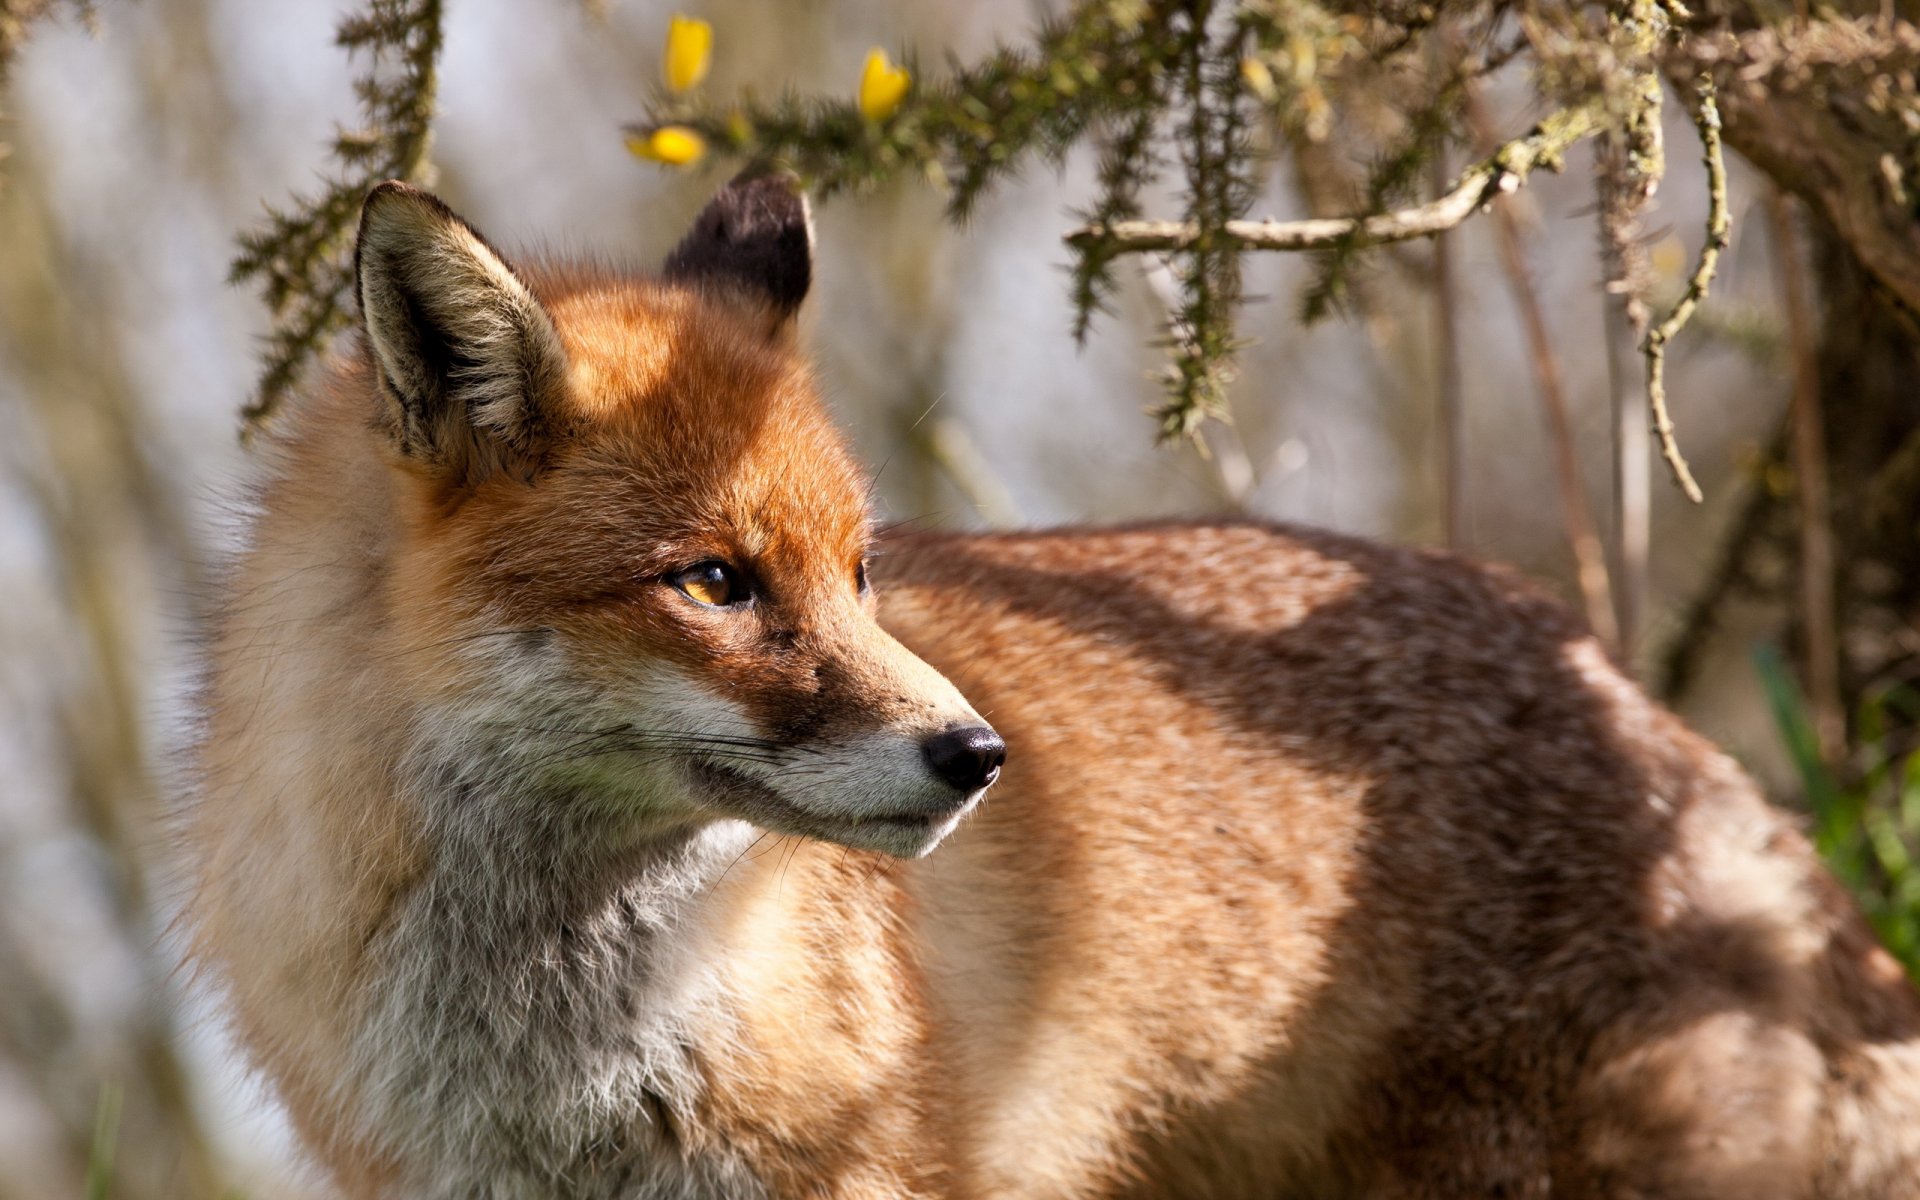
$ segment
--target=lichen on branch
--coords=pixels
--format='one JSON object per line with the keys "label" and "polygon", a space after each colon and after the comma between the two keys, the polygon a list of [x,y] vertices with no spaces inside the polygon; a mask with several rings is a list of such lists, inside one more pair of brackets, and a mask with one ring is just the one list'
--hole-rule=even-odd
{"label": "lichen on branch", "polygon": [[1730,243],[1731,223],[1720,116],[1712,77],[1703,73],[1696,82],[1694,121],[1700,137],[1708,179],[1709,209],[1704,244],[1684,291],[1667,315],[1649,329],[1641,347],[1647,366],[1648,401],[1655,436],[1677,486],[1691,500],[1698,504],[1704,497],[1678,445],[1667,402],[1664,378],[1665,348],[1686,325],[1708,293],[1720,255]]}

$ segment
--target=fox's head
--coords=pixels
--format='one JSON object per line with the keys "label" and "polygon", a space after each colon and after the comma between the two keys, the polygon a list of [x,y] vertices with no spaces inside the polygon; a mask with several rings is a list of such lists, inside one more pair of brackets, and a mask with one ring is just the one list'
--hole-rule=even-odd
{"label": "fox's head", "polygon": [[736,179],[714,199],[655,279],[588,267],[516,269],[436,197],[396,182],[376,187],[363,207],[355,269],[371,379],[398,499],[389,606],[409,653],[413,685],[425,689],[436,758],[472,755],[488,779],[508,778],[528,794],[630,814],[637,825],[666,827],[724,818],[908,857],[930,851],[997,777],[1005,747],[950,683],[880,628],[867,578],[870,523],[866,482],[828,420],[794,340],[793,319],[811,279],[809,212],[783,178]]}

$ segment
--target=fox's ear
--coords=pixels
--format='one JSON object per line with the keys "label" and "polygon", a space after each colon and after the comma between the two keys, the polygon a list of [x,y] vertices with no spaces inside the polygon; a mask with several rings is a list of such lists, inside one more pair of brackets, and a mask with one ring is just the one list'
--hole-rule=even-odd
{"label": "fox's ear", "polygon": [[362,206],[355,265],[358,298],[391,429],[403,453],[433,465],[456,484],[474,483],[499,470],[530,479],[544,458],[552,415],[565,382],[566,358],[551,319],[527,286],[477,232],[433,195],[395,180],[374,187]]}
{"label": "fox's ear", "polygon": [[791,174],[739,174],[710,201],[697,218],[694,227],[667,259],[663,271],[670,280],[718,285],[732,289],[767,307],[776,324],[783,325],[797,311],[809,288],[811,279],[812,229],[808,203]]}

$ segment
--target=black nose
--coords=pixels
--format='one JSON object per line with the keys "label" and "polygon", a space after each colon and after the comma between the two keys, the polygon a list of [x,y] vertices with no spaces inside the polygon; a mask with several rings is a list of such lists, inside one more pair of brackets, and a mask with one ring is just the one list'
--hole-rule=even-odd
{"label": "black nose", "polygon": [[984,726],[973,726],[948,730],[929,739],[924,746],[925,755],[933,771],[940,777],[962,791],[971,791],[993,784],[1006,757],[1006,746],[996,731]]}

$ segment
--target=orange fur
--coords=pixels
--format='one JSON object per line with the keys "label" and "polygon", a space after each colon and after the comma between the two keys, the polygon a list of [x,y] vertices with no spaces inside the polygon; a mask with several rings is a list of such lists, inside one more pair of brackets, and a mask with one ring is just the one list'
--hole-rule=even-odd
{"label": "orange fur", "polygon": [[[694,1083],[686,1096],[652,1091],[542,1194],[839,1196],[1899,1197],[1920,1191],[1920,1002],[1795,830],[1727,760],[1644,698],[1557,608],[1506,576],[1432,555],[1257,524],[1174,525],[1002,536],[888,535],[874,566],[878,606],[855,588],[868,537],[862,478],[827,421],[780,316],[735,287],[546,267],[523,275],[564,346],[566,369],[526,438],[440,463],[395,441],[374,364],[355,356],[308,397],[285,436],[213,644],[200,794],[192,814],[197,950],[227,987],[239,1036],[348,1195],[429,1195],[416,1141],[370,1126],[368,1077],[347,1072],[446,849],[415,760],[424,729],[508,686],[475,643],[525,636],[554,651],[586,694],[726,706],[780,747],[826,747],[969,713],[946,679],[1005,737],[1011,757],[985,803],[930,857],[910,861],[786,833],[744,843],[673,912],[674,968],[700,983],[672,1035]],[[590,758],[573,739],[567,790],[529,800],[526,820],[597,821],[544,957],[613,929],[651,847],[736,816],[656,788],[628,806],[628,757]],[[704,559],[743,564],[766,597],[747,615],[692,607],[661,579]],[[430,1194],[525,1194],[533,1175]],[[568,1020],[536,987],[527,1022]]]}

